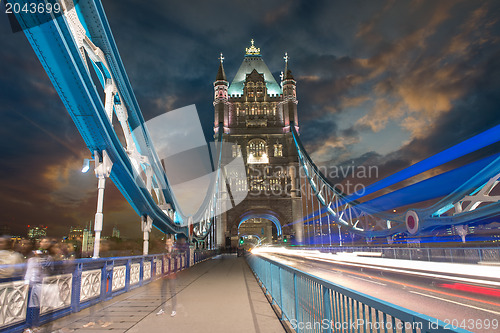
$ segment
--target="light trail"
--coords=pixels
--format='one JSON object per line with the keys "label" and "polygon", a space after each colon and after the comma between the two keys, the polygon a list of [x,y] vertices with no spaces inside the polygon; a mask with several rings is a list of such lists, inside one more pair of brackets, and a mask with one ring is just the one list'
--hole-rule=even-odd
{"label": "light trail", "polygon": [[351,276],[354,278],[364,281],[376,284],[383,286],[387,286],[387,284],[383,283],[382,283],[368,279],[362,278],[355,276]]}
{"label": "light trail", "polygon": [[331,263],[335,263],[350,266],[381,270],[397,273],[434,278],[465,282],[470,284],[487,285],[500,290],[500,267],[465,264],[404,260],[373,257],[374,253],[369,253],[370,257],[363,257],[359,256],[355,253],[339,253],[335,254],[327,253],[322,253],[318,251],[300,250],[291,250],[284,248],[262,247],[253,249],[251,253],[258,254],[264,253],[273,254],[279,254],[321,261]]}
{"label": "light trail", "polygon": [[[339,271],[351,275],[355,275],[360,276],[357,278],[370,282],[375,282],[367,280],[367,278],[374,279],[385,282],[400,285],[409,288],[411,288],[422,291],[436,293],[445,296],[452,297],[475,302],[491,305],[496,307],[500,307],[500,303],[479,299],[471,297],[449,293],[444,291],[436,290],[403,282],[381,277],[368,275],[365,273],[361,273],[335,267],[331,270]],[[372,269],[380,269],[375,266],[358,265],[351,263],[346,263],[331,261],[320,258],[316,258],[310,255],[310,251],[305,251],[309,256],[300,256],[296,255],[297,257],[310,260],[315,260],[332,264],[339,264],[354,267],[364,267]],[[278,251],[273,251],[269,248],[261,252],[262,248],[256,251],[251,252],[255,254],[261,254],[275,260],[283,260],[272,255],[295,255],[286,252],[296,252],[291,250],[281,249]],[[440,278],[441,275],[428,274],[426,277]],[[474,306],[456,302],[448,299],[447,301],[470,307]],[[477,309],[489,312],[495,311],[476,307]],[[402,273],[397,270],[392,270],[396,273]],[[457,279],[454,277],[446,277],[449,279]],[[419,274],[413,274],[417,276],[422,276]],[[295,266],[298,270],[299,269],[296,264]],[[478,282],[483,280],[474,280]],[[407,273],[414,273],[410,271]],[[490,280],[485,282],[491,282]]]}
{"label": "light trail", "polygon": [[435,296],[422,293],[414,291],[408,291],[411,293],[419,295],[436,299],[459,305],[471,308],[482,311],[488,312],[493,314],[500,315],[500,312],[495,311],[478,307],[467,304],[461,303],[447,299]]}

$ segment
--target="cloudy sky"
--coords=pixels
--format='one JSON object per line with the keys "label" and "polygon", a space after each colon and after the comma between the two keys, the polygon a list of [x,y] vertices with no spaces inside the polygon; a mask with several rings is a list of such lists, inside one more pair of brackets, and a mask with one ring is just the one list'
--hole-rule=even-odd
{"label": "cloudy sky", "polygon": [[[212,135],[213,115],[212,97],[219,53],[224,52],[226,74],[232,79],[252,38],[277,79],[283,68],[283,52],[288,52],[292,71],[298,82],[300,132],[307,149],[318,164],[333,165],[355,162],[380,166],[380,177],[394,172],[500,123],[500,3],[496,1],[435,1],[431,0],[397,1],[259,1],[156,1],[102,0],[105,10],[129,77],[146,120],[183,106],[195,103],[207,138]],[[0,14],[0,142],[2,155],[0,159],[0,225],[9,225],[13,233],[24,235],[28,224],[48,224],[51,235],[67,234],[70,225],[86,224],[94,218],[96,203],[96,179],[91,172],[83,175],[80,171],[83,159],[91,155],[22,32],[12,33],[6,15]],[[115,224],[128,237],[140,232],[139,219],[115,187],[108,181],[105,199],[105,236]]]}

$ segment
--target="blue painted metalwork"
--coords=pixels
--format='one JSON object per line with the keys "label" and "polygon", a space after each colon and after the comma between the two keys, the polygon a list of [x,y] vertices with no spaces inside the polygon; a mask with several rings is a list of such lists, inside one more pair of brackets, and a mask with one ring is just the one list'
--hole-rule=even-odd
{"label": "blue painted metalwork", "polygon": [[417,175],[463,156],[497,142],[500,141],[500,125],[496,126],[443,151],[434,155],[411,166],[394,174],[366,187],[366,192],[362,195],[352,195],[347,198],[349,201],[356,200],[362,197]]}
{"label": "blue painted metalwork", "polygon": [[47,73],[84,140],[91,151],[106,151],[113,162],[111,178],[136,212],[140,215],[147,215],[152,217],[156,227],[165,232],[187,233],[186,229],[175,226],[172,222],[155,203],[146,189],[137,184],[129,159],[121,144],[108,119],[99,95],[83,62],[78,49],[74,44],[71,32],[68,27],[63,16],[59,16],[54,19],[46,18],[48,14],[32,15],[20,13],[16,16],[35,52]]}
{"label": "blue painted metalwork", "polygon": [[[103,90],[110,81],[115,83],[118,91],[113,101],[114,111],[121,104],[127,108],[127,123],[133,131],[131,135],[139,154],[146,157],[153,172],[152,182],[161,191],[166,202],[170,204],[174,210],[176,221],[172,221],[157,205],[141,180],[135,177],[134,169],[109,120],[84,59],[64,15],[53,17],[48,13],[36,15],[20,12],[16,16],[28,39],[84,140],[91,153],[106,151],[113,163],[112,171],[110,177],[138,215],[152,217],[153,225],[162,231],[188,234],[187,228],[178,226],[185,225],[187,217],[182,212],[171,189],[169,182],[154,148],[144,120],[126,73],[100,0],[76,1],[75,8],[78,18],[86,33],[86,38],[104,53],[105,60],[96,60],[95,56],[88,59],[95,71]],[[214,204],[213,200],[205,200],[193,219],[196,223],[210,209],[209,204]],[[20,0],[8,0],[22,5],[28,1]],[[213,195],[209,190],[207,197],[212,199]],[[223,131],[220,131],[219,142],[221,142]],[[208,219],[209,227],[212,219]],[[97,160],[102,157],[94,156]],[[204,228],[209,232],[210,228]]]}
{"label": "blue painted metalwork", "polygon": [[[480,160],[427,179],[362,203],[357,206],[358,208],[369,211],[372,213],[381,212],[395,208],[428,200],[443,197],[455,192],[461,186],[457,184],[469,184],[468,188],[462,190],[458,196],[463,196],[470,192],[475,192],[478,190],[473,190],[478,184],[470,184],[471,178],[493,162],[498,163],[500,154],[496,154]],[[484,182],[483,178],[479,184]],[[494,173],[498,171],[496,167]]]}
{"label": "blue painted metalwork", "polygon": [[[306,208],[310,197],[312,210],[307,209],[307,214],[300,220],[292,223],[302,222],[309,228],[317,229],[315,224],[319,224],[320,236],[313,230],[314,239],[309,238],[309,244],[321,244],[323,237],[322,219],[324,214],[332,218],[335,223],[346,228],[351,232],[367,237],[384,237],[407,231],[405,223],[406,216],[405,211],[392,212],[393,209],[414,204],[432,199],[440,199],[430,207],[419,209],[413,209],[419,218],[419,230],[424,230],[441,225],[454,225],[486,220],[500,213],[500,202],[495,202],[494,196],[483,206],[476,205],[472,210],[457,211],[451,210],[457,202],[477,193],[487,184],[491,185],[494,180],[499,177],[500,167],[500,154],[493,155],[381,196],[363,203],[352,201],[352,196],[347,196],[339,192],[319,170],[303,147],[294,126],[291,129],[301,165],[309,185],[307,191],[318,200],[319,205],[316,210],[313,198],[309,196],[305,199]],[[489,142],[493,143],[499,135],[497,126],[484,134],[465,141],[466,145],[460,144],[456,146],[468,151],[481,148]],[[458,149],[451,149],[457,155]],[[478,140],[475,147],[474,138]]]}
{"label": "blue painted metalwork", "polygon": [[451,332],[463,333],[470,332],[460,328],[447,328],[446,323],[434,318],[404,308],[319,278],[289,266],[269,260],[252,254],[248,259],[249,264],[254,273],[273,302],[279,306],[284,320],[298,333],[305,332],[383,332],[391,331],[428,332]]}

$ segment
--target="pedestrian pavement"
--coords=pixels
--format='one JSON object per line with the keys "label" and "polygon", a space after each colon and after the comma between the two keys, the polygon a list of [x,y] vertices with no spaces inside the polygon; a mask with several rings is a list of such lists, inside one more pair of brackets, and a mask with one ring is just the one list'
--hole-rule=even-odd
{"label": "pedestrian pavement", "polygon": [[[51,330],[55,332],[77,332],[81,333],[106,332],[150,333],[157,332],[178,332],[263,333],[286,332],[243,257],[227,254],[217,256],[177,273],[175,284],[175,294],[177,302],[176,315],[171,317],[171,294],[167,288],[166,304],[161,304],[162,279],[158,280],[113,298],[57,320],[53,322]],[[164,314],[156,315],[161,308],[165,310]],[[90,322],[96,324],[83,327]],[[104,322],[110,326],[103,327]]]}

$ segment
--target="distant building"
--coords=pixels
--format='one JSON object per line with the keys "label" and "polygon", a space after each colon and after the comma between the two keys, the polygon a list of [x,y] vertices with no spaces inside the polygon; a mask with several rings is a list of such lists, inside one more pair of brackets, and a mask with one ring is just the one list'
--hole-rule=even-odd
{"label": "distant building", "polygon": [[112,237],[116,238],[120,238],[120,232],[116,226],[114,226],[113,229],[112,233]]}
{"label": "distant building", "polygon": [[91,228],[89,225],[89,228],[85,228],[83,231],[82,240],[82,256],[85,254],[91,253],[93,252],[94,244],[94,236]]}
{"label": "distant building", "polygon": [[68,240],[75,240],[80,239],[80,241],[83,237],[83,233],[84,229],[81,227],[75,227],[71,226],[70,229],[70,231],[68,236]]}
{"label": "distant building", "polygon": [[28,238],[33,239],[39,239],[47,235],[47,226],[40,226],[42,225],[36,226],[32,226],[28,225],[28,230],[27,234]]}

